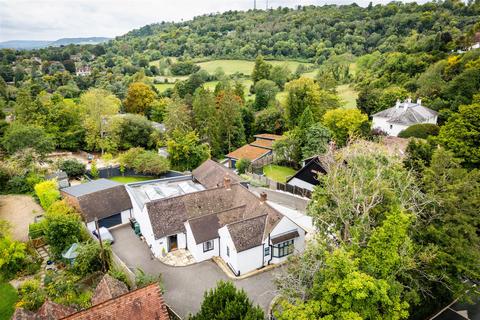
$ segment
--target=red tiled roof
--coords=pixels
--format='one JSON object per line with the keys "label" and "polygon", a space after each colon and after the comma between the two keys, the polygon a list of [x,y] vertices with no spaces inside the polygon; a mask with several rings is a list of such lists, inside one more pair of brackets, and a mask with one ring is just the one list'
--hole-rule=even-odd
{"label": "red tiled roof", "polygon": [[273,145],[274,140],[271,140],[259,139],[251,143],[250,144],[250,145],[259,147],[271,150]]}
{"label": "red tiled roof", "polygon": [[151,285],[138,289],[104,302],[82,311],[75,313],[63,319],[92,320],[131,320],[138,319],[147,320],[151,319],[158,320],[170,320],[168,311],[161,294],[158,284],[151,284]]}
{"label": "red tiled roof", "polygon": [[257,147],[250,145],[245,145],[235,150],[226,155],[227,158],[240,159],[247,159],[251,161],[258,159],[270,152],[270,150],[263,148]]}
{"label": "red tiled roof", "polygon": [[94,294],[92,298],[92,305],[96,305],[103,302],[124,294],[128,292],[127,286],[122,282],[114,278],[107,274],[105,274],[97,286],[95,290]]}
{"label": "red tiled roof", "polygon": [[258,139],[275,140],[282,139],[283,137],[282,135],[278,135],[274,134],[262,133],[264,134],[258,134],[253,136]]}

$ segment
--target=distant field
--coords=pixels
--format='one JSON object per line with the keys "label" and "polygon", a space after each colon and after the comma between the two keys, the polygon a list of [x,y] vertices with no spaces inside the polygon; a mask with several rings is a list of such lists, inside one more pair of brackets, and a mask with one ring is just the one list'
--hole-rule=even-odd
{"label": "distant field", "polygon": [[[228,75],[238,72],[246,75],[250,75],[253,69],[254,65],[254,61],[240,60],[213,60],[209,61],[197,63],[202,69],[212,74],[220,67]],[[286,65],[293,72],[297,69],[298,65],[302,64],[307,66],[312,64],[305,63],[289,60],[284,61],[276,60],[269,61],[269,63],[273,65]]]}
{"label": "distant field", "polygon": [[159,92],[163,92],[169,88],[173,88],[174,86],[174,84],[172,83],[163,83],[159,84],[155,84],[155,86]]}
{"label": "distant field", "polygon": [[347,108],[356,108],[356,99],[358,98],[358,94],[350,85],[346,84],[347,85],[341,85],[337,87],[337,91],[338,95],[345,103],[344,107]]}

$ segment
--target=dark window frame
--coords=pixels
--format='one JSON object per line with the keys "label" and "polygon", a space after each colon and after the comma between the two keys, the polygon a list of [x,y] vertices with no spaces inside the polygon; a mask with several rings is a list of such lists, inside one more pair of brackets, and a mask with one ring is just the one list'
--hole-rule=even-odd
{"label": "dark window frame", "polygon": [[264,248],[264,256],[270,256],[270,247],[268,246]]}
{"label": "dark window frame", "polygon": [[289,255],[293,253],[294,251],[294,239],[290,239],[277,244],[273,246],[273,257],[277,258],[281,258]]}
{"label": "dark window frame", "polygon": [[226,248],[226,253],[229,258],[230,256],[230,250],[228,246]]}
{"label": "dark window frame", "polygon": [[[214,250],[214,240],[208,240],[204,242],[203,243],[203,251],[204,253],[210,251]],[[211,246],[209,249],[208,244],[211,244]]]}

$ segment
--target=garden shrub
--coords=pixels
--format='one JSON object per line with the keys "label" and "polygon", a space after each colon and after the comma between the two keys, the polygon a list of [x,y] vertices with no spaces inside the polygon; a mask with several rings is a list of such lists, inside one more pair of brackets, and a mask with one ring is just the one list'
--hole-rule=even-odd
{"label": "garden shrub", "polygon": [[108,272],[109,275],[118,280],[126,284],[129,289],[133,288],[132,287],[132,285],[130,281],[125,272],[120,269],[116,268],[110,268],[110,269]]}
{"label": "garden shrub", "polygon": [[46,295],[45,291],[41,286],[40,281],[37,279],[26,280],[19,288],[18,291],[20,299],[16,306],[20,308],[23,308],[28,310],[35,311],[43,304],[46,299]]}
{"label": "garden shrub", "polygon": [[44,181],[39,183],[35,185],[34,189],[42,207],[46,210],[56,201],[60,198],[60,194],[56,180],[50,180]]}
{"label": "garden shrub", "polygon": [[92,291],[82,289],[79,283],[81,277],[68,272],[63,272],[59,273],[50,273],[45,282],[45,290],[49,298],[55,302],[63,305],[67,305],[79,308],[87,308],[91,305],[90,301],[92,296]]}
{"label": "garden shrub", "polygon": [[25,263],[27,256],[26,244],[21,242],[12,240],[9,236],[0,238],[0,278],[7,279],[15,275],[19,271],[21,270]]}
{"label": "garden shrub", "polygon": [[[77,250],[78,255],[73,265],[72,272],[80,276],[85,276],[94,272],[98,271],[102,271],[101,247],[98,241],[93,241],[91,240],[81,244]],[[111,249],[109,245],[104,241],[104,253],[105,265],[107,271],[111,263]]]}
{"label": "garden shrub", "polygon": [[405,138],[409,138],[411,137],[425,139],[429,137],[430,136],[436,136],[438,135],[440,130],[439,126],[438,126],[434,124],[430,124],[426,123],[427,124],[419,124],[413,125],[402,131],[398,134],[398,137]]}
{"label": "garden shrub", "polygon": [[243,174],[247,171],[251,164],[251,162],[249,159],[245,159],[243,158],[237,161],[235,166],[239,174]]}
{"label": "garden shrub", "polygon": [[83,228],[79,214],[64,201],[57,201],[50,206],[45,215],[45,240],[50,246],[52,254],[56,257],[60,257],[61,253],[70,247],[74,242],[81,242],[84,238]]}
{"label": "garden shrub", "polygon": [[79,161],[75,159],[68,159],[60,162],[59,166],[60,167],[58,168],[66,173],[68,177],[72,178],[81,176],[85,174],[86,168],[85,164],[84,164]]}

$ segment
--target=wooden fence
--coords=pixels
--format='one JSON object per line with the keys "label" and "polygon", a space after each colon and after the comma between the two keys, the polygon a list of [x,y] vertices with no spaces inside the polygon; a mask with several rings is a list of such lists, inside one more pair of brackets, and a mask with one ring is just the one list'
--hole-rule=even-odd
{"label": "wooden fence", "polygon": [[260,175],[255,173],[247,172],[246,174],[254,180],[267,187],[270,189],[283,191],[300,196],[310,198],[312,193],[310,190],[290,185],[284,183],[280,183],[270,179],[264,175]]}

